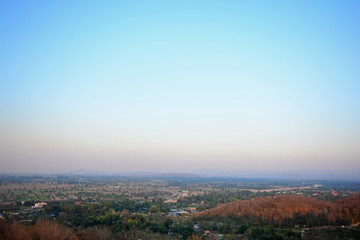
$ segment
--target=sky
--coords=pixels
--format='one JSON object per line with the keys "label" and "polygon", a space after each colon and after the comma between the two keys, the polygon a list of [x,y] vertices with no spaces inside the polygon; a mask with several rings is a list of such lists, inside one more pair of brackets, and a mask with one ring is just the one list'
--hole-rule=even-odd
{"label": "sky", "polygon": [[35,1],[0,1],[0,173],[27,173],[66,172],[81,169],[118,172],[131,171],[160,171],[183,172],[199,169],[238,170],[360,170],[360,4],[359,0],[333,1],[230,1],[154,1]]}

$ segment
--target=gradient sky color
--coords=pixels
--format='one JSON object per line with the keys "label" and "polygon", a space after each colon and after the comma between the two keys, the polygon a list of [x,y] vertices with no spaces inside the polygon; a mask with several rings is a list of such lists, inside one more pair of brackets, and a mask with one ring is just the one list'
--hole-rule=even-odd
{"label": "gradient sky color", "polygon": [[185,171],[202,168],[228,170],[287,170],[306,169],[339,170],[360,170],[360,1],[327,1],[0,1],[0,172],[65,172],[81,168],[105,171]]}

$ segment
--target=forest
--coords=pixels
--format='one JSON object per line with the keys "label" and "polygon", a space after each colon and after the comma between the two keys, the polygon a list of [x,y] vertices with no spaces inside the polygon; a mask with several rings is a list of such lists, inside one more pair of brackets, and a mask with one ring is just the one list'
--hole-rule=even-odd
{"label": "forest", "polygon": [[290,226],[296,224],[306,225],[307,227],[311,227],[329,225],[345,225],[360,222],[360,194],[356,194],[343,199],[330,202],[316,199],[299,195],[285,195],[270,197],[253,198],[249,200],[241,200],[226,204],[223,204],[207,211],[203,211],[198,213],[195,218],[231,217],[238,218],[250,219],[253,221],[257,220],[260,222],[264,222],[279,226],[283,225]]}

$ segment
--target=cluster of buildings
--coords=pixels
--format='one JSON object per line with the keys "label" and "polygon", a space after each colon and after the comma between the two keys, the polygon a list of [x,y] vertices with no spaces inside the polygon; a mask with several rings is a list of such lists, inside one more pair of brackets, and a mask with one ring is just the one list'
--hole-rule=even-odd
{"label": "cluster of buildings", "polygon": [[183,191],[180,193],[173,194],[176,196],[171,197],[167,200],[164,201],[164,203],[177,203],[177,201],[181,198],[185,197],[189,197],[190,195],[189,191]]}
{"label": "cluster of buildings", "polygon": [[185,211],[181,209],[180,210],[176,209],[170,209],[170,211],[168,215],[169,217],[173,217],[184,216],[188,215],[190,213],[187,211]]}
{"label": "cluster of buildings", "polygon": [[195,207],[190,207],[185,209],[188,211],[182,210],[184,209],[179,209],[179,210],[175,208],[171,209],[170,210],[169,214],[167,216],[171,217],[186,216],[190,214],[191,213],[196,213],[197,211]]}
{"label": "cluster of buildings", "polygon": [[39,203],[35,203],[34,207],[33,205],[32,208],[33,209],[41,209],[42,207],[47,205],[47,203],[45,202],[41,202]]}

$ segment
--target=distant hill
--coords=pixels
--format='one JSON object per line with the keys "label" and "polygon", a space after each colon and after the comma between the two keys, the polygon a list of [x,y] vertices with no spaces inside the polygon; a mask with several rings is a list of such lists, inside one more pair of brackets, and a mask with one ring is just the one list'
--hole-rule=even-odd
{"label": "distant hill", "polygon": [[112,172],[100,171],[92,170],[80,169],[75,171],[66,173],[64,175],[86,176],[117,176],[138,177],[149,177],[158,178],[156,177],[163,178],[170,178],[174,177],[179,178],[193,178],[198,177],[198,175],[190,173],[181,173],[173,172],[175,173],[170,172],[170,173],[149,172]]}
{"label": "distant hill", "polygon": [[103,176],[138,177],[161,177],[166,178],[170,177],[185,178],[220,178],[243,179],[259,179],[292,180],[321,180],[344,181],[351,181],[360,182],[360,176],[358,170],[322,170],[300,170],[278,171],[247,170],[225,170],[203,169],[192,170],[180,172],[174,171],[108,171],[81,169],[72,171],[66,172],[28,173],[0,173],[0,175],[54,175],[83,176]]}
{"label": "distant hill", "polygon": [[305,170],[307,169],[299,170],[280,170],[276,171],[252,170],[232,170],[224,171],[226,170],[203,169],[188,171],[189,173],[193,173],[199,176],[204,177],[220,177],[243,178],[247,178],[254,179],[252,178],[269,179],[291,179],[322,180],[339,180],[356,181],[360,181],[359,171],[355,169],[353,170]]}
{"label": "distant hill", "polygon": [[258,219],[273,222],[278,222],[292,219],[291,223],[296,222],[300,223],[305,221],[311,220],[313,225],[344,224],[348,224],[355,223],[360,221],[360,194],[352,195],[342,200],[331,202],[323,201],[299,195],[285,195],[270,197],[255,198],[248,200],[241,200],[226,204],[224,204],[210,210],[201,212],[195,215],[195,217],[203,218],[212,217],[228,217],[245,218]]}
{"label": "distant hill", "polygon": [[[198,177],[197,175],[188,173],[159,173],[155,174],[150,174],[140,175],[138,176],[147,177],[154,177],[167,178],[171,178],[175,177],[176,178],[194,178]],[[134,176],[136,176],[135,174]]]}

